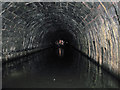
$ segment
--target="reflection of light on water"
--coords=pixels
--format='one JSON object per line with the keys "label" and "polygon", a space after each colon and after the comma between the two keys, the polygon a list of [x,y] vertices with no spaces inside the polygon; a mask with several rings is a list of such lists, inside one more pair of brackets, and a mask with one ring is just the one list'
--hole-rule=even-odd
{"label": "reflection of light on water", "polygon": [[59,48],[59,56],[61,56],[61,48]]}
{"label": "reflection of light on water", "polygon": [[60,48],[58,49],[59,55],[59,56],[63,56],[64,54],[64,49]]}

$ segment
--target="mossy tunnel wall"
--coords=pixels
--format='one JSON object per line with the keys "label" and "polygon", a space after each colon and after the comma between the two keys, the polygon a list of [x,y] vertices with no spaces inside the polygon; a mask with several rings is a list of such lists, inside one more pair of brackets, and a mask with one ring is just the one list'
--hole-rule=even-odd
{"label": "mossy tunnel wall", "polygon": [[28,53],[46,48],[52,46],[55,42],[60,37],[66,40],[67,41],[77,49],[81,51],[87,55],[92,58],[101,65],[107,68],[112,72],[119,76],[120,74],[120,58],[119,51],[120,43],[119,45],[120,39],[120,33],[119,29],[120,21],[120,3],[118,2],[6,2],[2,3],[2,57],[3,63],[11,59],[8,58],[11,58],[27,54]]}

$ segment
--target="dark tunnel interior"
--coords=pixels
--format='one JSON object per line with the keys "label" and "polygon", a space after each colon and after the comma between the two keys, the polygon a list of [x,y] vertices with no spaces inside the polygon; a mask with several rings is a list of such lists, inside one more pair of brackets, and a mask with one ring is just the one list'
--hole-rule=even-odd
{"label": "dark tunnel interior", "polygon": [[2,32],[2,48],[1,52],[2,56],[1,55],[2,61],[2,87],[5,88],[120,88],[120,43],[120,8],[120,2],[104,2],[98,1],[100,2],[2,2],[2,10],[0,13],[2,16]]}
{"label": "dark tunnel interior", "polygon": [[74,37],[72,33],[71,33],[66,30],[60,30],[62,29],[58,30],[57,30],[53,32],[49,32],[45,35],[44,36],[45,39],[43,39],[43,43],[51,43],[51,46],[55,46],[55,42],[61,40],[65,41],[66,42],[68,43],[66,44],[73,46],[74,47],[78,47],[78,43],[77,42],[76,37]]}

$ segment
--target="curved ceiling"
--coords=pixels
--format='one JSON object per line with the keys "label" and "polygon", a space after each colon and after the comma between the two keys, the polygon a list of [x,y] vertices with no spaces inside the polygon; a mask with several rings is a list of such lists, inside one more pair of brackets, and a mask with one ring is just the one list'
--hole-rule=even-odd
{"label": "curved ceiling", "polygon": [[[109,61],[107,62],[112,63],[116,62],[115,66],[113,67],[114,69],[118,67],[119,55],[118,56],[119,40],[119,31],[118,31],[120,19],[119,14],[119,3],[115,2],[108,2],[104,3],[100,2],[20,2],[5,2],[7,3],[3,3],[2,16],[3,19],[2,24],[3,50],[3,56],[5,53],[5,55],[15,51],[33,48],[39,48],[39,47],[43,48],[47,47],[52,44],[55,39],[56,41],[56,37],[62,35],[67,37],[66,40],[70,40],[71,44],[75,47],[94,59],[101,64],[106,62],[103,61]],[[59,30],[64,31],[64,34],[59,34]]]}

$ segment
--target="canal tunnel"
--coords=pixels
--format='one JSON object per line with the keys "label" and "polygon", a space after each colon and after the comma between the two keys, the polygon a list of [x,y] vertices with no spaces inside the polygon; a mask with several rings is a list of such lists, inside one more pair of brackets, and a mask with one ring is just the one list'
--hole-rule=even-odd
{"label": "canal tunnel", "polygon": [[[46,50],[46,55],[41,55],[45,52],[37,54],[34,58],[41,58],[37,56],[39,56],[43,57],[45,63],[47,59],[52,57],[53,56],[49,53],[53,53],[53,50],[52,52],[50,48],[52,48],[56,46],[55,42],[59,40],[62,40],[68,43],[69,46],[66,46],[64,52],[66,55],[63,59],[67,59],[66,63],[71,62],[70,65],[72,65],[72,63],[76,63],[76,62],[70,61],[70,56],[74,57],[75,61],[81,57],[83,57],[77,54],[73,50],[68,48],[73,48],[78,51],[82,53],[82,54],[90,59],[91,59],[100,66],[109,72],[113,75],[118,78],[120,78],[120,54],[119,56],[120,50],[120,15],[120,3],[118,2],[102,2],[98,1],[100,2],[2,2],[2,13],[1,11],[2,17],[2,60],[3,64],[10,63],[12,63],[13,66],[17,64],[12,62],[17,60],[15,59],[21,57],[26,58],[23,56],[28,56],[32,57],[31,53],[48,49],[50,49],[48,52]],[[52,59],[51,58],[52,62],[54,62],[54,64],[59,63]],[[8,64],[7,69],[6,69],[2,71],[7,72],[8,67],[9,65]],[[45,64],[49,66],[50,62],[50,61]],[[34,61],[33,63],[33,64],[29,64],[28,67],[31,65],[35,66],[34,65]],[[66,50],[68,51],[69,55],[66,54]],[[54,66],[53,63],[52,65],[56,68],[58,64]],[[64,61],[58,61],[63,64]],[[57,79],[53,78],[53,82]],[[3,87],[7,87],[6,83]],[[58,52],[60,53],[61,48]],[[82,68],[82,64],[80,64],[81,66]],[[82,60],[79,61],[82,62]],[[77,63],[79,63],[78,60]],[[84,62],[83,65],[85,65]]]}

